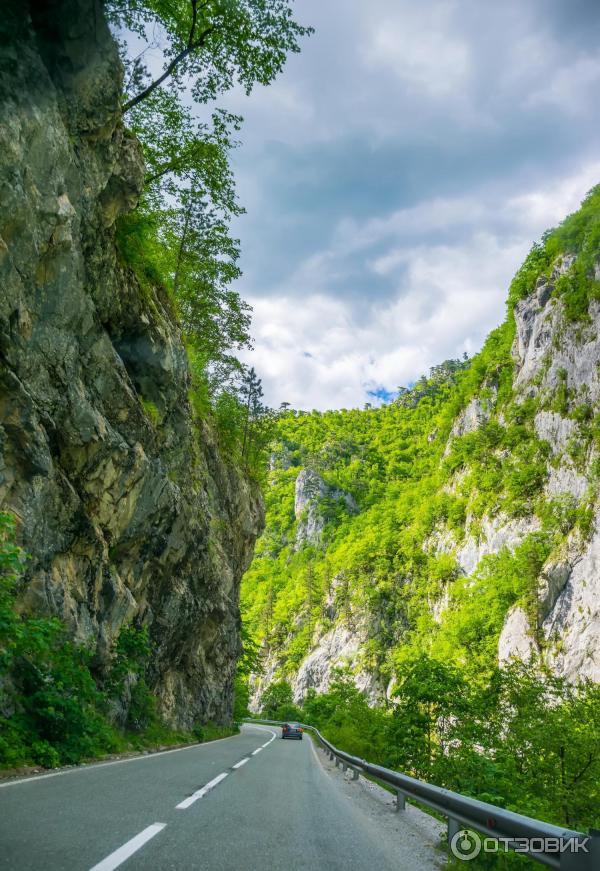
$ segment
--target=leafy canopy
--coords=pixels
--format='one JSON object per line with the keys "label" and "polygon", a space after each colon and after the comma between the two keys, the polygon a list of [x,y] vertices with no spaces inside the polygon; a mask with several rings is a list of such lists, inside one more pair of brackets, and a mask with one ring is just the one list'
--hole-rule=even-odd
{"label": "leafy canopy", "polygon": [[[109,0],[107,13],[117,32],[126,73],[123,111],[131,130],[141,142],[146,165],[145,189],[136,211],[120,218],[117,236],[122,259],[134,269],[149,298],[157,288],[169,297],[182,326],[192,371],[193,386],[190,398],[200,416],[213,415],[228,448],[256,473],[263,460],[271,411],[262,405],[259,378],[239,362],[238,352],[250,347],[250,309],[233,286],[241,274],[239,241],[231,235],[231,220],[244,212],[237,198],[230,160],[243,119],[213,105],[217,97],[239,84],[249,93],[255,84],[268,85],[282,69],[287,55],[299,51],[300,39],[313,31],[295,21],[290,0]],[[149,70],[145,59],[150,48],[163,50],[160,70]],[[136,57],[130,55],[127,31],[145,46]]]}
{"label": "leafy canopy", "polygon": [[189,86],[195,102],[206,103],[239,83],[248,95],[256,83],[267,85],[281,72],[288,54],[298,52],[300,38],[311,33],[312,29],[299,24],[293,18],[290,0],[111,0],[109,11],[113,21],[130,29],[143,39],[158,25],[165,37],[163,70],[156,78],[146,82],[149,77],[140,60],[136,61],[132,73],[132,84],[144,83],[143,87],[127,98],[124,109],[132,108],[169,79],[180,87]]}

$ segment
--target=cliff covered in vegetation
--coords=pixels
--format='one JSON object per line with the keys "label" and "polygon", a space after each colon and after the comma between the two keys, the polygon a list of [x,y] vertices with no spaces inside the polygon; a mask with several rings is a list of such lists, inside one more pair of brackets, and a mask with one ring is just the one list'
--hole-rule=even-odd
{"label": "cliff covered in vegetation", "polygon": [[[10,621],[2,623],[1,716],[20,717],[19,695],[34,687],[49,693],[53,681],[61,705],[73,691],[83,710],[89,696],[66,678],[66,649],[48,639],[53,616],[59,618],[68,638],[79,644],[100,687],[113,687],[112,717],[125,724],[138,677],[132,663],[143,653],[143,679],[163,719],[171,726],[188,728],[208,720],[225,723],[231,720],[233,681],[239,649],[238,589],[263,521],[259,488],[198,398],[173,296],[157,274],[131,267],[138,265],[120,223],[137,206],[144,186],[144,161],[139,140],[125,128],[122,116],[123,68],[101,4],[92,0],[57,0],[48,3],[4,3],[1,23],[0,170],[0,505],[5,513],[1,539],[12,554],[6,517],[16,517],[16,538],[29,558],[16,572],[17,614],[41,619],[37,635]],[[21,686],[5,667],[19,653]],[[35,644],[49,656],[45,664],[36,659]]]}
{"label": "cliff covered in vegetation", "polygon": [[252,685],[255,704],[272,681],[288,680],[298,703],[311,691],[326,692],[341,666],[374,703],[394,699],[405,664],[423,657],[454,667],[477,685],[492,679],[499,662],[533,661],[566,681],[600,680],[600,535],[598,498],[600,429],[600,191],[596,187],[576,213],[534,247],[510,287],[507,321],[490,335],[482,351],[470,360],[446,361],[382,409],[287,414],[280,420],[267,497],[267,527],[243,588],[244,617],[263,650],[263,672]]}

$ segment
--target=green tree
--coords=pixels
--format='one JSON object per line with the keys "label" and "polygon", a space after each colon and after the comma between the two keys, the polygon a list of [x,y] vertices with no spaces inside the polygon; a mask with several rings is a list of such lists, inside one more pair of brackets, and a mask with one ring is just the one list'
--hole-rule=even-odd
{"label": "green tree", "polygon": [[262,658],[259,644],[253,639],[246,626],[242,624],[241,634],[242,652],[237,664],[234,691],[234,721],[238,722],[249,715],[249,703],[250,697],[249,682],[252,675],[260,675],[263,670]]}
{"label": "green tree", "polygon": [[447,752],[453,719],[459,714],[463,706],[463,697],[466,689],[463,677],[456,669],[421,653],[401,659],[396,670],[397,683],[393,693],[394,703],[390,735],[393,742],[396,765],[421,777],[429,778],[438,758]]}
{"label": "green tree", "polygon": [[17,582],[25,566],[25,555],[23,551],[16,543],[15,538],[16,524],[14,516],[7,512],[0,512],[0,674],[8,670],[18,649],[23,634],[21,622],[14,608]]}
{"label": "green tree", "polygon": [[263,619],[265,634],[265,639],[268,639],[271,633],[273,620],[275,600],[275,591],[273,583],[271,581],[268,585],[267,590],[266,600],[263,613]]}
{"label": "green tree", "polygon": [[319,694],[309,688],[303,703],[303,715],[305,722],[317,726],[330,741],[351,753],[381,764],[386,760],[384,746],[386,741],[385,726],[386,714],[384,710],[371,708],[365,695],[354,685],[354,677],[348,669],[339,668],[333,670],[331,685],[327,692]]}
{"label": "green tree", "polygon": [[190,0],[174,3],[163,0],[111,0],[108,8],[113,21],[134,31],[144,40],[157,25],[167,37],[163,68],[158,77],[151,79],[140,57],[130,64],[129,79],[131,87],[138,89],[126,98],[123,110],[128,111],[153,94],[157,89],[169,84],[181,88],[189,82],[193,98],[200,103],[212,101],[239,82],[248,94],[256,83],[268,85],[282,69],[288,53],[299,52],[299,39],[311,33],[312,29],[299,24],[293,19],[290,0]]}
{"label": "green tree", "polygon": [[274,432],[275,412],[263,403],[263,391],[261,382],[253,367],[244,369],[239,388],[240,401],[242,409],[243,427],[241,437],[241,458],[246,467],[250,471],[258,472],[266,467],[267,450]]}
{"label": "green tree", "polygon": [[497,674],[497,704],[487,715],[492,717],[491,750],[501,772],[501,782],[513,808],[525,800],[531,813],[545,817],[573,828],[594,824],[600,817],[600,687],[585,681],[574,687],[562,678],[546,674],[535,673],[520,663],[514,663]]}
{"label": "green tree", "polygon": [[[202,121],[196,117],[198,108],[240,83],[249,93],[254,84],[268,85],[282,69],[288,53],[299,51],[299,40],[313,31],[294,20],[289,0],[112,0],[107,5],[110,20],[119,28],[129,29],[149,48],[157,31],[164,46],[163,70],[153,77],[144,64],[145,49],[134,58],[128,56],[126,39],[120,43],[126,70],[126,91],[123,107],[132,131],[142,143],[146,165],[146,189],[137,210],[119,220],[120,251],[145,285],[158,286],[170,293],[183,326],[194,369],[194,399],[197,411],[205,416],[212,408],[227,445],[235,448],[241,425],[242,455],[253,473],[265,459],[258,417],[267,422],[263,408],[259,416],[251,403],[252,423],[248,422],[247,389],[257,399],[256,384],[235,357],[238,351],[249,346],[249,309],[231,285],[239,276],[239,242],[230,235],[230,220],[243,211],[237,200],[229,156],[243,119],[219,108],[213,110],[208,121],[202,107]],[[192,106],[185,97],[191,92]]]}
{"label": "green tree", "polygon": [[288,682],[282,680],[270,684],[261,696],[260,703],[262,716],[267,719],[283,720],[292,719],[297,720],[300,716],[300,710],[294,705],[292,688]]}

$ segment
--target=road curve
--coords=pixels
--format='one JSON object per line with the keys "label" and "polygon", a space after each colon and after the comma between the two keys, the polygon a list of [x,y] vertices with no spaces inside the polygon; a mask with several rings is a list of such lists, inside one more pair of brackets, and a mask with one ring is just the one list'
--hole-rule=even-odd
{"label": "road curve", "polygon": [[403,837],[402,824],[393,831],[380,826],[377,818],[341,789],[338,780],[326,773],[310,740],[282,741],[278,729],[247,725],[237,737],[178,750],[0,784],[0,869],[19,871],[112,871],[119,866],[128,871],[191,871],[252,871],[259,868],[286,871],[369,869],[404,871],[432,871],[440,863],[433,848],[415,855],[415,843]]}

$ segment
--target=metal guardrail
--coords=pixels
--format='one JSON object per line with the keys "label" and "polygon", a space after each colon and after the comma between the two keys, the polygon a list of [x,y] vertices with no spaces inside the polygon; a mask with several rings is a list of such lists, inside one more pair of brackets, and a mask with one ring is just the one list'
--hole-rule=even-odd
{"label": "metal guardrail", "polygon": [[[409,776],[368,762],[336,748],[313,726],[301,723],[302,728],[314,734],[331,759],[354,771],[354,779],[360,771],[395,789],[397,794],[397,810],[404,810],[406,798],[411,798],[445,816],[448,821],[448,844],[462,837],[461,832],[466,829],[486,836],[478,842],[482,852],[497,852],[491,845],[500,843],[510,849],[524,854],[547,867],[561,871],[600,871],[600,831],[591,829],[588,834],[543,822],[461,794],[428,783]],[[243,722],[282,726],[284,721],[246,718]],[[473,858],[475,854],[469,857],[465,851],[462,858]]]}

